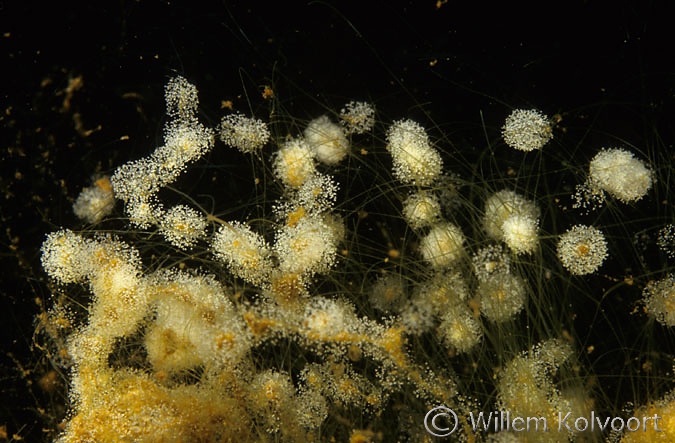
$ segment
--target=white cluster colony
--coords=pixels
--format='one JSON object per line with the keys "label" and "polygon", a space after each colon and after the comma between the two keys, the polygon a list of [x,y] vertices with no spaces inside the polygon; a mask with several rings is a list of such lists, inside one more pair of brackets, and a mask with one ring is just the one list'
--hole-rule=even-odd
{"label": "white cluster colony", "polygon": [[511,319],[522,310],[525,304],[527,296],[525,283],[522,279],[507,271],[491,273],[486,279],[480,282],[477,291],[480,298],[481,309],[481,313],[489,320],[497,323],[501,323]]}
{"label": "white cluster colony", "polygon": [[548,118],[538,110],[532,110],[516,109],[508,116],[502,129],[502,135],[507,145],[515,149],[523,151],[531,151],[540,149],[552,139],[552,129],[551,124]]}
{"label": "white cluster colony", "polygon": [[[428,135],[422,126],[411,120],[400,120],[393,123],[387,132],[388,151],[392,154],[394,175],[401,183],[417,187],[403,203],[402,214],[408,226],[419,233],[419,253],[435,273],[429,281],[419,283],[411,299],[401,309],[401,303],[380,303],[400,308],[400,320],[410,335],[423,334],[435,327],[443,344],[453,353],[467,353],[481,341],[483,335],[481,325],[467,302],[469,290],[457,268],[466,255],[465,244],[466,238],[462,230],[456,223],[444,219],[440,199],[433,190],[419,188],[433,186],[443,189],[443,163],[438,151],[431,146]],[[397,291],[397,286],[390,288],[384,286],[377,291]]]}
{"label": "white cluster colony", "polygon": [[487,281],[493,274],[503,272],[509,272],[511,269],[511,259],[510,255],[506,253],[503,247],[494,245],[490,245],[480,249],[472,256],[472,261],[475,277],[481,282]]}
{"label": "white cluster colony", "polygon": [[123,242],[106,235],[93,240],[67,230],[61,230],[49,234],[42,246],[42,266],[49,275],[62,283],[88,283],[95,300],[91,308],[87,327],[108,344],[115,338],[134,332],[137,324],[146,313],[149,296],[143,289],[141,277],[141,262],[138,252]]}
{"label": "white cluster colony", "polygon": [[538,220],[529,215],[519,214],[513,214],[504,220],[501,227],[504,242],[517,254],[530,253],[534,252],[538,245]]}
{"label": "white cluster colony", "polygon": [[49,234],[42,245],[41,252],[41,263],[45,272],[62,284],[83,282],[90,273],[91,262],[88,258],[88,253],[91,245],[91,241],[68,230],[60,230]]}
{"label": "white cluster colony", "polygon": [[587,179],[584,183],[577,185],[575,194],[572,196],[575,200],[574,208],[582,207],[589,210],[593,210],[603,205],[607,194],[625,203],[634,203],[645,197],[654,184],[654,172],[641,160],[636,158],[632,152],[617,148],[603,149],[591,160]]}
{"label": "white cluster colony", "polygon": [[483,330],[475,312],[470,308],[467,302],[471,292],[461,272],[450,270],[443,270],[435,273],[429,280],[421,282],[415,287],[410,301],[401,314],[402,321],[408,329],[410,334],[417,334],[435,330],[439,332],[441,341],[453,352],[462,353],[470,351],[475,345],[479,343],[483,335]]}
{"label": "white cluster colony", "polygon": [[332,177],[326,174],[317,173],[309,177],[301,186],[292,201],[301,207],[305,208],[308,212],[319,213],[330,210],[335,205],[339,186]]}
{"label": "white cluster colony", "polygon": [[589,179],[592,185],[601,189],[625,203],[635,202],[643,198],[651,188],[653,184],[653,173],[642,161],[636,158],[633,153],[625,150],[615,148],[601,150],[591,161],[589,169]]}
{"label": "white cluster colony", "polygon": [[[214,131],[202,125],[197,119],[196,115],[198,104],[197,89],[181,77],[176,77],[170,81],[166,88],[167,114],[173,118],[165,127],[164,145],[159,147],[149,156],[123,165],[116,170],[111,179],[114,195],[125,203],[125,210],[131,222],[142,229],[152,226],[161,226],[166,215],[163,205],[156,201],[156,194],[163,188],[175,181],[191,162],[196,161],[212,148],[214,141]],[[194,244],[196,239],[204,235],[204,232],[195,232],[193,228],[203,227],[203,223],[196,221],[192,212],[170,211],[174,217],[182,212],[191,218],[185,222],[186,229],[182,231],[180,222],[174,218],[172,227],[164,225],[161,231],[168,235],[167,239],[173,244],[179,247],[188,247]],[[187,235],[181,239],[181,232]]]}
{"label": "white cluster colony", "polygon": [[585,275],[595,272],[602,264],[607,256],[607,243],[602,231],[592,226],[576,225],[561,235],[558,244],[558,256],[561,262],[566,269],[573,274],[578,275]]}
{"label": "white cluster colony", "polygon": [[660,229],[658,233],[657,240],[657,244],[660,250],[664,253],[670,258],[675,258],[675,224],[668,224]]}
{"label": "white cluster colony", "polygon": [[269,141],[270,133],[266,123],[261,120],[245,116],[240,113],[235,113],[223,117],[218,128],[218,132],[221,140],[226,144],[237,149],[243,153],[250,153],[258,151]]}
{"label": "white cluster colony", "polygon": [[643,290],[643,299],[646,311],[649,315],[653,317],[659,322],[670,327],[675,327],[675,275],[670,274],[662,279],[650,282]]}
{"label": "white cluster colony", "polygon": [[489,197],[485,205],[484,226],[487,233],[493,239],[505,242],[510,249],[518,254],[534,252],[538,246],[539,208],[532,202],[513,191],[507,190],[502,190]]}
{"label": "white cluster colony", "polygon": [[430,185],[439,179],[442,171],[443,161],[438,151],[431,146],[428,135],[422,126],[411,120],[400,120],[393,123],[387,132],[388,149],[393,158],[393,171],[396,178],[403,183],[426,187]]}
{"label": "white cluster colony", "polygon": [[165,88],[165,99],[167,107],[167,115],[173,118],[183,120],[195,120],[198,109],[199,100],[198,99],[198,91],[195,85],[191,84],[183,76],[178,76],[169,80]]}
{"label": "white cluster colony", "polygon": [[[61,441],[105,441],[112,435],[131,441],[166,439],[163,430],[190,397],[198,413],[181,418],[187,424],[178,426],[175,438],[186,441],[212,441],[216,435],[234,441],[256,440],[251,413],[274,429],[298,442],[307,431],[320,426],[327,413],[326,399],[314,389],[296,389],[289,377],[278,370],[258,371],[244,387],[236,377],[255,372],[244,357],[275,328],[298,331],[312,342],[335,341],[340,334],[352,333],[355,346],[365,339],[380,359],[391,359],[385,350],[384,327],[355,317],[354,308],[341,300],[319,298],[298,301],[314,275],[329,271],[336,261],[338,246],[345,234],[341,219],[332,213],[339,187],[331,176],[317,171],[315,160],[334,165],[348,154],[349,143],[345,134],[367,130],[369,113],[364,105],[350,105],[353,121],[345,128],[322,117],[308,124],[304,137],[288,140],[272,157],[273,170],[286,189],[277,214],[279,219],[272,246],[245,221],[224,222],[183,204],[165,208],[157,194],[214,146],[214,132],[197,121],[197,89],[179,76],[166,86],[167,115],[171,118],[165,129],[164,143],[148,156],[118,167],[110,181],[101,180],[83,191],[74,207],[78,216],[91,223],[99,221],[113,208],[114,197],[122,200],[132,226],[155,230],[177,249],[188,249],[204,241],[232,275],[257,288],[267,302],[244,313],[234,302],[237,298],[212,277],[195,270],[160,269],[145,274],[138,251],[110,235],[91,239],[64,229],[50,234],[42,245],[42,264],[46,272],[60,284],[88,284],[93,297],[85,323],[69,336],[67,352],[73,363],[71,384],[75,410]],[[221,140],[245,153],[259,152],[271,136],[266,124],[236,113],[223,119],[218,130]],[[151,373],[111,368],[109,358],[120,338],[139,335]],[[203,368],[205,374],[198,388],[170,381]],[[91,426],[98,415],[114,410],[107,425]],[[139,427],[145,413],[156,414],[158,419]],[[208,223],[221,223],[213,236],[206,235]],[[222,417],[236,417],[237,427],[224,425]],[[240,406],[233,400],[235,393],[247,397]],[[208,386],[216,380],[224,387],[212,391]],[[297,413],[291,407],[298,401],[304,402]],[[401,333],[390,335],[395,343]]]}
{"label": "white cluster colony", "polygon": [[340,112],[340,122],[345,129],[348,135],[353,134],[363,134],[373,129],[375,122],[375,109],[370,103],[357,101],[350,101]]}

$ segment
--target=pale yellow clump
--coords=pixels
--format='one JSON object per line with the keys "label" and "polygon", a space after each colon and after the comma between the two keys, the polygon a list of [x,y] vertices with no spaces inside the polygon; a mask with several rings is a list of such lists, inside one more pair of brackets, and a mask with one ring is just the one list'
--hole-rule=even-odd
{"label": "pale yellow clump", "polygon": [[144,443],[153,443],[159,441],[215,441],[222,439],[233,441],[252,441],[258,439],[244,406],[233,397],[215,386],[178,385],[170,388],[159,384],[147,374],[128,370],[113,371],[98,371],[96,385],[88,386],[97,399],[86,407],[81,403],[66,425],[65,432],[57,439],[56,443],[109,442],[129,441]]}
{"label": "pale yellow clump", "polygon": [[539,432],[532,426],[529,432],[518,434],[533,442],[566,442],[574,436],[575,432],[558,432],[558,416],[559,411],[572,412],[567,423],[573,423],[576,418],[591,413],[587,409],[588,399],[580,398],[579,392],[560,392],[553,380],[560,368],[572,355],[572,350],[570,346],[558,340],[548,340],[517,356],[505,365],[499,377],[497,385],[498,393],[498,409],[509,412],[514,417],[545,417],[550,432],[541,432],[543,424],[541,421]]}
{"label": "pale yellow clump", "polygon": [[337,245],[340,240],[340,229],[333,219],[329,217],[310,215],[299,219],[293,226],[287,225],[281,228],[277,233],[274,249],[279,259],[279,269],[285,273],[314,275],[313,274],[327,272],[335,262]]}
{"label": "pale yellow clump", "polygon": [[455,264],[464,253],[463,245],[466,240],[460,228],[452,223],[446,222],[440,223],[431,228],[428,234],[423,237],[420,242],[420,251],[423,258],[435,268],[444,268]]}
{"label": "pale yellow clump", "polygon": [[326,399],[318,390],[310,389],[303,389],[296,395],[296,405],[295,410],[297,414],[298,423],[303,427],[309,430],[316,430],[320,429],[328,415],[328,403]]}
{"label": "pale yellow clump", "polygon": [[510,249],[517,253],[531,253],[538,247],[538,232],[539,208],[531,201],[513,191],[507,190],[502,190],[489,197],[485,205],[484,226],[487,233],[493,239],[505,242]]}
{"label": "pale yellow clump", "polygon": [[212,246],[215,256],[223,261],[235,275],[255,285],[259,285],[268,280],[272,267],[270,249],[263,237],[253,231],[247,224],[235,221],[221,227],[215,235],[212,241]]}
{"label": "pale yellow clump", "polygon": [[214,132],[211,128],[207,128],[197,121],[187,123],[174,121],[167,124],[165,128],[164,146],[157,149],[153,154],[151,158],[156,165],[160,167],[160,173],[171,170],[182,171],[188,163],[198,160],[200,158],[214,146]]}
{"label": "pale yellow clump", "polygon": [[539,241],[538,234],[538,220],[528,215],[514,214],[505,219],[501,227],[503,240],[510,249],[517,254],[531,254],[537,249]]}
{"label": "pale yellow clump", "polygon": [[281,180],[283,184],[293,189],[299,188],[312,176],[317,173],[315,164],[314,153],[310,147],[304,139],[292,139],[287,142],[279,149],[275,155],[273,163],[274,174]]}
{"label": "pale yellow clump", "polygon": [[295,389],[289,375],[285,373],[272,370],[268,370],[258,374],[249,386],[249,397],[250,403],[247,405],[254,410],[256,414],[264,423],[266,432],[271,432],[287,431],[292,429],[293,419],[292,415],[293,411]]}
{"label": "pale yellow clump", "polygon": [[205,127],[197,121],[187,123],[172,121],[165,128],[164,145],[157,148],[150,156],[129,162],[117,168],[111,178],[112,187],[116,197],[124,201],[126,205],[133,205],[137,202],[147,200],[156,195],[158,191],[176,180],[180,174],[184,171],[189,163],[196,161],[212,148],[214,141],[213,130]]}
{"label": "pale yellow clump", "polygon": [[[480,336],[480,331],[476,328],[480,325],[467,317],[468,311],[466,304],[469,294],[469,289],[460,272],[445,269],[434,273],[429,279],[416,285],[409,303],[401,313],[401,321],[409,334],[419,334],[429,331],[440,322],[449,321],[439,327],[441,334],[456,333],[461,335],[465,332],[472,332]],[[465,338],[465,343],[458,346],[468,348],[466,344],[467,337],[462,336],[457,339]],[[451,328],[446,327],[453,321],[455,327]],[[460,332],[457,328],[463,328]]]}
{"label": "pale yellow clump", "polygon": [[192,369],[204,364],[218,367],[224,365],[231,367],[237,364],[248,351],[251,345],[250,338],[240,317],[221,286],[211,276],[195,276],[184,273],[166,271],[150,276],[149,283],[154,301],[153,305],[154,317],[145,334],[144,341],[149,360],[154,370],[172,373]]}
{"label": "pale yellow clump", "polygon": [[345,158],[348,153],[350,148],[350,144],[342,127],[333,122],[326,116],[322,116],[310,121],[304,131],[304,138],[317,159],[321,162],[328,165],[336,165]]}
{"label": "pale yellow clump", "polygon": [[130,224],[142,229],[146,229],[154,225],[157,225],[164,215],[165,211],[162,204],[157,202],[153,196],[148,198],[141,198],[130,200],[125,208]]}
{"label": "pale yellow clump", "polygon": [[181,249],[186,249],[193,246],[206,235],[206,230],[207,222],[205,217],[197,211],[185,205],[178,205],[169,209],[160,220],[159,225],[160,232],[168,242]]}
{"label": "pale yellow clump", "polygon": [[403,216],[407,223],[414,229],[421,229],[432,225],[438,222],[441,217],[441,205],[437,196],[429,191],[422,191],[410,194],[403,203]]}
{"label": "pale yellow clump", "polygon": [[77,217],[89,223],[97,223],[113,211],[115,204],[115,198],[110,180],[108,176],[99,178],[95,181],[93,186],[84,188],[78,196],[73,205],[73,211]]}
{"label": "pale yellow clump", "polygon": [[371,289],[369,297],[370,304],[375,308],[384,312],[395,312],[400,310],[405,300],[405,286],[401,277],[393,274],[387,274],[376,281]]}
{"label": "pale yellow clump", "polygon": [[70,231],[63,230],[50,234],[42,245],[42,267],[54,278],[63,283],[88,282],[94,301],[90,308],[89,326],[98,329],[98,335],[112,338],[126,335],[134,331],[138,323],[147,311],[148,295],[140,289],[141,277],[140,271],[141,265],[138,252],[125,243],[110,236],[102,236],[96,239],[86,239]]}
{"label": "pale yellow clump", "polygon": [[41,259],[42,267],[49,276],[61,283],[70,283],[83,282],[87,276],[91,274],[91,261],[89,255],[89,251],[91,248],[91,241],[69,230],[61,230],[48,234],[41,247]]}
{"label": "pale yellow clump", "polygon": [[[624,443],[636,443],[671,442],[675,440],[675,392],[671,391],[662,398],[656,401],[653,401],[639,407],[631,413],[631,417],[640,417],[639,430],[632,432],[625,430],[623,433],[613,432],[608,440],[613,443],[617,442]],[[631,428],[635,428],[636,423],[631,423]],[[658,423],[653,419],[658,415]],[[643,418],[648,418],[645,422]]]}
{"label": "pale yellow clump", "polygon": [[[285,372],[274,370],[266,370],[257,374],[247,388],[247,397],[246,405],[253,413],[256,421],[263,429],[266,434],[274,434],[275,439],[294,442],[313,441],[313,433],[307,432],[320,426],[327,414],[327,406],[325,400],[316,391],[296,390],[290,376]],[[313,418],[310,414],[316,414]]]}
{"label": "pale yellow clump", "polygon": [[[162,205],[156,201],[157,193],[162,189],[176,180],[189,164],[199,159],[214,146],[214,131],[206,127],[197,120],[196,113],[198,106],[197,89],[182,77],[176,77],[170,81],[165,90],[165,96],[167,103],[167,114],[172,118],[164,127],[164,144],[156,149],[149,156],[129,162],[117,168],[110,180],[115,197],[121,199],[125,205],[125,211],[129,217],[130,222],[140,228],[145,229],[160,222],[164,215]],[[183,244],[184,240],[178,242]]]}
{"label": "pale yellow clump", "polygon": [[337,193],[339,186],[331,176],[325,174],[317,173],[309,177],[301,186],[292,200],[292,202],[303,208],[308,212],[313,213],[320,213],[332,209],[337,198]]}
{"label": "pale yellow clump", "polygon": [[112,351],[115,338],[108,334],[100,334],[95,326],[86,325],[75,331],[70,337],[67,345],[68,355],[72,359],[74,371],[71,386],[74,397],[81,401],[83,409],[90,405],[91,401],[95,399],[98,394],[91,388],[105,385],[110,376],[111,370],[107,367],[108,357]]}
{"label": "pale yellow clump", "polygon": [[481,312],[487,319],[496,323],[501,323],[509,320],[513,318],[523,309],[526,299],[526,288],[523,280],[507,271],[499,271],[491,274],[480,283],[477,289],[477,293],[480,299],[480,308]]}
{"label": "pale yellow clump", "polygon": [[460,272],[451,270],[443,270],[433,274],[428,280],[418,283],[415,288],[413,294],[413,299],[421,298],[425,304],[430,305],[432,309],[440,315],[445,311],[446,307],[460,301],[467,301],[469,294],[469,290],[468,286]]}
{"label": "pale yellow clump", "polygon": [[388,149],[393,158],[393,171],[396,178],[403,183],[419,186],[430,186],[441,177],[443,162],[439,152],[431,146],[428,136],[422,126],[411,120],[401,120],[393,123],[387,132]]}
{"label": "pale yellow clump", "polygon": [[438,330],[442,339],[446,345],[453,349],[458,353],[464,353],[469,351],[481,341],[483,333],[480,323],[473,315],[471,311],[465,303],[456,302],[446,307],[446,312],[441,318]]}
{"label": "pale yellow clump", "polygon": [[332,358],[321,364],[314,363],[306,366],[300,376],[307,387],[322,393],[327,398],[340,405],[357,407],[361,409],[375,410],[380,407],[383,393],[365,377],[355,372],[348,363]]}
{"label": "pale yellow clump", "polygon": [[111,245],[99,245],[96,249],[108,249],[100,253],[107,255],[98,260],[99,270],[90,277],[90,285],[94,298],[94,303],[90,306],[89,321],[90,326],[97,329],[97,333],[104,336],[122,337],[134,332],[142,319],[148,312],[149,293],[145,291],[141,279],[139,269],[122,256],[116,256],[118,251],[110,251]]}
{"label": "pale yellow clump", "polygon": [[343,301],[331,300],[324,298],[313,298],[306,308],[304,316],[303,327],[304,334],[314,340],[326,340],[328,341],[337,339],[340,334],[355,333],[363,329],[360,322],[354,313],[354,307],[348,303]]}
{"label": "pale yellow clump", "polygon": [[503,272],[509,272],[511,268],[511,256],[506,254],[503,247],[495,245],[490,245],[479,250],[472,256],[472,262],[475,276],[481,283],[489,279],[492,274]]}

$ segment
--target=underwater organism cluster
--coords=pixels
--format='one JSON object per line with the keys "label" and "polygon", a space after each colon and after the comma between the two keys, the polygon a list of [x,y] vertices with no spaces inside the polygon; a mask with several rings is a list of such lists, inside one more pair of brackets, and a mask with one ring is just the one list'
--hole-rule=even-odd
{"label": "underwater organism cluster", "polygon": [[[110,441],[428,441],[423,419],[427,410],[442,403],[459,413],[457,441],[513,441],[514,433],[472,429],[469,412],[484,409],[545,418],[553,427],[561,410],[575,419],[596,410],[617,413],[595,390],[593,369],[585,365],[592,343],[582,343],[570,331],[576,313],[570,293],[595,278],[623,245],[603,232],[616,234],[617,228],[570,222],[575,190],[568,188],[567,205],[559,204],[539,186],[529,186],[514,178],[490,179],[476,173],[475,163],[462,161],[436,126],[428,128],[405,115],[391,121],[379,121],[374,104],[351,100],[342,108],[288,128],[289,116],[249,116],[232,111],[213,129],[200,121],[197,87],[181,76],[171,78],[165,90],[167,120],[161,146],[115,168],[110,178],[100,177],[75,200],[73,210],[83,222],[82,229],[62,228],[48,234],[41,249],[43,269],[67,297],[57,297],[41,324],[52,343],[59,345],[69,384],[69,414],[57,442]],[[225,210],[211,211],[205,201],[227,199],[227,190],[214,190],[208,199],[179,189],[183,175],[209,161],[211,151],[233,148],[256,169],[250,187],[264,197],[234,217],[236,202],[225,201]],[[591,162],[585,189],[592,194],[608,194],[627,206],[647,199],[656,182],[654,169],[637,154],[621,149],[604,149]],[[497,148],[522,157],[523,166],[535,156],[546,156],[556,127],[541,111],[517,109],[506,118]],[[666,326],[674,325],[673,275],[645,285],[641,308]],[[610,433],[572,431],[553,434],[530,432],[517,436],[532,441],[604,440]],[[632,412],[668,413],[671,401],[636,405]],[[636,434],[613,433],[614,441],[635,441]],[[66,327],[45,327],[64,315],[71,319]],[[532,159],[543,183],[549,175]],[[662,435],[673,439],[670,419]]]}

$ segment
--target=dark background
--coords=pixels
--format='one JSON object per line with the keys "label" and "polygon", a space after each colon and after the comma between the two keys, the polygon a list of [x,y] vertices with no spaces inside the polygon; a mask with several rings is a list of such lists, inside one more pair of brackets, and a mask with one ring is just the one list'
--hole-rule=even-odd
{"label": "dark background", "polygon": [[[59,382],[44,381],[50,366],[33,346],[34,317],[41,309],[36,299],[48,300],[49,288],[39,266],[39,247],[46,233],[58,227],[78,225],[70,208],[73,199],[95,171],[108,171],[129,159],[148,154],[161,138],[164,83],[177,72],[199,87],[203,120],[213,124],[221,117],[221,100],[233,100],[235,108],[245,113],[266,106],[260,95],[262,85],[271,85],[292,116],[312,118],[325,106],[337,108],[352,98],[374,100],[384,121],[422,113],[434,120],[477,126],[482,112],[497,126],[513,107],[536,107],[550,114],[573,111],[592,119],[594,129],[635,144],[658,135],[672,150],[675,80],[673,61],[675,33],[667,1],[566,1],[513,5],[517,2],[448,2],[437,7],[435,1],[375,2],[204,2],[131,1],[73,2],[0,1],[0,62],[2,102],[0,164],[0,321],[2,337],[0,352],[0,426],[30,442],[51,438],[56,422],[61,419]],[[82,87],[65,102],[69,79],[82,78]]]}

